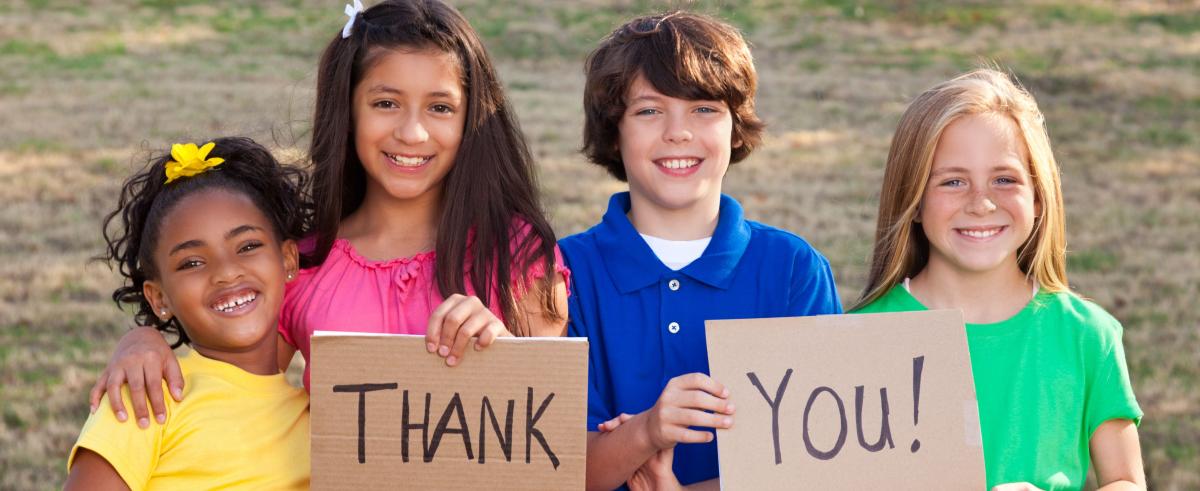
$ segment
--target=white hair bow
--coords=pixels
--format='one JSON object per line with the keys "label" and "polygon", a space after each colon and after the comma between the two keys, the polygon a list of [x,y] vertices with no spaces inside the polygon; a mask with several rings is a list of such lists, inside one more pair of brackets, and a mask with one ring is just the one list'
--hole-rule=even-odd
{"label": "white hair bow", "polygon": [[344,39],[349,37],[353,26],[358,14],[362,13],[364,9],[363,5],[360,0],[353,0],[353,5],[347,4],[344,9],[344,12],[349,18],[342,30],[342,38]]}

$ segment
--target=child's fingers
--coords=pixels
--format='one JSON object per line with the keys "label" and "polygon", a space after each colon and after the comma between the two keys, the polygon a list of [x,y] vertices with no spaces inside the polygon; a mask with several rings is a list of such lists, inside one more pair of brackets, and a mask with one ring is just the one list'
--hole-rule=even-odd
{"label": "child's fingers", "polygon": [[456,305],[462,301],[465,297],[456,293],[447,298],[434,310],[429,319],[425,336],[427,351],[431,353],[437,351],[439,347],[444,320],[447,313],[454,309]]}
{"label": "child's fingers", "polygon": [[615,417],[602,423],[598,427],[601,432],[605,432],[612,431],[626,422],[633,418],[633,416],[626,413],[622,413]]}
{"label": "child's fingers", "polygon": [[733,426],[733,418],[726,415],[710,413],[701,410],[693,409],[681,409],[683,410],[671,411],[665,414],[664,422],[670,425],[678,427],[699,427],[727,429]]}
{"label": "child's fingers", "polygon": [[446,359],[447,364],[454,367],[460,361],[472,339],[486,327],[492,320],[477,313],[465,320],[457,331],[457,333],[450,346],[450,352]]}
{"label": "child's fingers", "polygon": [[714,439],[714,435],[711,433],[706,431],[694,430],[686,428],[679,428],[674,436],[673,440],[679,443],[706,443],[710,442]]}
{"label": "child's fingers", "polygon": [[486,348],[493,344],[496,339],[502,335],[502,333],[507,331],[503,324],[498,320],[492,319],[487,326],[478,333],[478,338],[475,344],[475,350],[481,350]]}
{"label": "child's fingers", "polygon": [[461,328],[473,317],[478,314],[478,310],[485,310],[477,297],[460,296],[459,301],[445,314],[441,329],[438,354],[445,357],[449,355]]}
{"label": "child's fingers", "polygon": [[172,356],[167,358],[165,377],[168,386],[175,401],[182,402],[183,396],[182,391],[185,386],[185,381],[181,371],[181,368],[176,357]]}
{"label": "child's fingers", "polygon": [[[129,388],[134,419],[141,428],[148,428],[149,416],[149,411],[147,405],[145,364],[138,367],[128,370],[126,374]],[[120,398],[119,391],[117,397]]]}
{"label": "child's fingers", "polygon": [[161,377],[163,373],[146,373],[146,379],[149,383],[147,385],[147,397],[155,420],[161,424],[165,422],[166,409],[165,406],[165,396],[162,390],[162,382],[154,383],[156,376]]}
{"label": "child's fingers", "polygon": [[89,405],[91,414],[95,412],[99,405],[105,390],[109,375],[109,370],[105,369],[96,380],[89,394]]}
{"label": "child's fingers", "polygon": [[680,391],[673,391],[665,395],[667,399],[665,402],[673,406],[687,408],[701,409],[726,414],[733,414],[734,410],[734,406],[729,400],[716,397],[706,392],[699,390],[684,390]]}
{"label": "child's fingers", "polygon": [[106,390],[111,408],[118,421],[123,422],[127,421],[127,415],[121,394],[121,388],[124,382],[124,372],[120,370],[114,370],[109,376],[106,385]]}
{"label": "child's fingers", "polygon": [[728,398],[729,394],[728,390],[724,385],[712,378],[702,373],[689,373],[672,378],[667,385],[667,389],[685,390],[692,389],[702,390],[720,398]]}

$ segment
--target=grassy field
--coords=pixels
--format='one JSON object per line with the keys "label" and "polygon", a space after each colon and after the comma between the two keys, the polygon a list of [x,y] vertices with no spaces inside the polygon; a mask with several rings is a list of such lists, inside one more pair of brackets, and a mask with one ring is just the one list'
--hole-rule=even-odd
{"label": "grassy field", "polygon": [[[753,44],[761,79],[759,106],[770,127],[766,147],[730,171],[726,191],[743,201],[749,217],[799,232],[831,259],[844,300],[851,303],[863,285],[883,166],[892,130],[907,101],[925,87],[988,61],[1012,71],[1035,93],[1046,115],[1062,172],[1067,206],[1071,285],[1123,321],[1130,372],[1146,417],[1140,429],[1148,478],[1155,489],[1200,489],[1200,253],[1200,8],[1197,2],[1050,0],[1003,4],[980,1],[747,0],[683,5],[722,16],[742,28]],[[215,135],[246,134],[272,146],[281,157],[300,162],[306,144],[318,51],[343,25],[342,1],[132,1],[0,0],[0,339],[0,489],[47,489],[61,487],[65,458],[87,413],[86,391],[130,320],[108,301],[116,277],[103,265],[87,263],[101,248],[99,221],[112,205],[120,180],[153,149]],[[498,64],[537,157],[547,207],[560,236],[579,231],[600,219],[608,194],[623,187],[580,157],[582,61],[590,46],[626,17],[668,7],[648,1],[467,0],[455,2],[483,35]]]}

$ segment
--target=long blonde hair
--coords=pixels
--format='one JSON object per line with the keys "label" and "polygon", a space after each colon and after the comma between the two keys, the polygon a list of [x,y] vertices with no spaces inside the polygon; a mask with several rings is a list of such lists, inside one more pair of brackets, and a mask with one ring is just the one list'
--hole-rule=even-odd
{"label": "long blonde hair", "polygon": [[1007,116],[1015,122],[1028,148],[1029,166],[1036,202],[1041,205],[1031,236],[1018,250],[1018,263],[1021,271],[1038,282],[1043,289],[1054,292],[1068,291],[1065,262],[1065,222],[1058,166],[1053,156],[1043,116],[1031,94],[1005,74],[993,69],[978,69],[932,87],[915,98],[902,115],[891,144],[881,191],[874,250],[867,284],[855,309],[873,302],[906,277],[913,277],[924,268],[929,256],[929,243],[921,227],[914,227],[930,174],[935,150],[945,128],[958,118],[969,115],[990,114]]}

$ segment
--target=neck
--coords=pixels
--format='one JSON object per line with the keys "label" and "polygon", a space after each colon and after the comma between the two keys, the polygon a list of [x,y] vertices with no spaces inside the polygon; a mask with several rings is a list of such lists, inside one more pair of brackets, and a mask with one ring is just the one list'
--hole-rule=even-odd
{"label": "neck", "polygon": [[384,190],[369,184],[362,205],[339,225],[339,237],[349,240],[361,254],[372,259],[389,259],[409,256],[432,250],[436,243],[437,227],[441,211],[441,193],[439,188],[410,199],[394,199]]}
{"label": "neck", "polygon": [[963,313],[965,322],[975,324],[995,323],[1007,320],[1022,310],[1031,299],[1033,284],[1019,268],[1014,259],[1010,265],[985,272],[966,272],[931,257],[930,263],[910,282],[911,294],[929,309],[960,309]]}
{"label": "neck", "polygon": [[712,236],[718,223],[720,207],[720,194],[700,200],[689,206],[682,208],[669,208],[661,206],[635,193],[631,193],[631,206],[628,216],[633,226],[639,233],[663,239],[680,241],[701,239]]}
{"label": "neck", "polygon": [[280,373],[277,356],[276,335],[271,331],[268,336],[263,336],[263,339],[253,345],[241,350],[233,350],[225,348],[219,349],[208,347],[195,342],[191,343],[191,348],[205,357],[231,364],[249,373],[257,375],[274,375]]}

